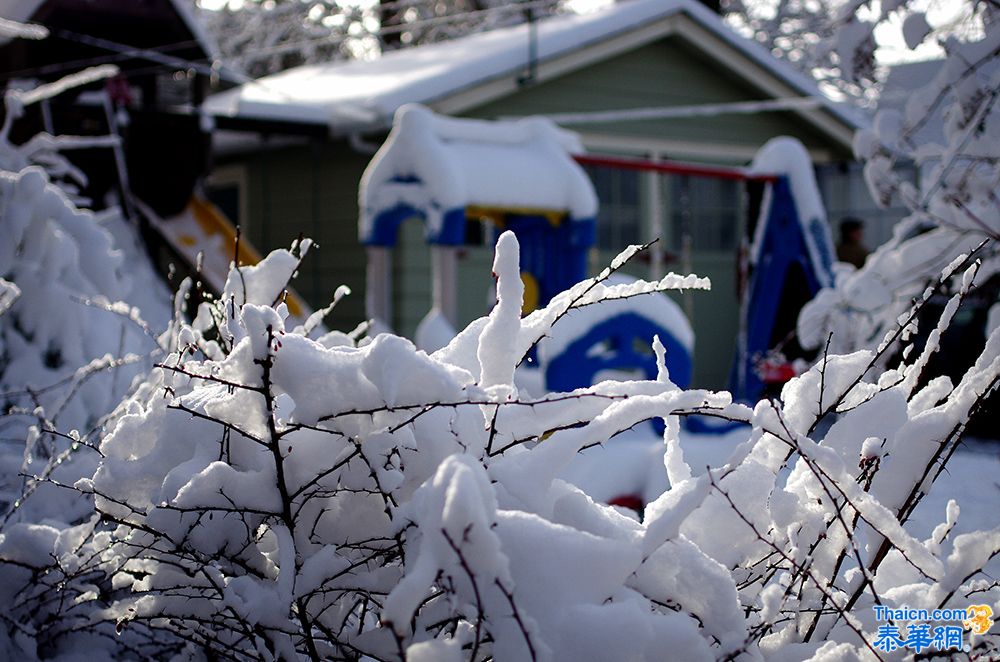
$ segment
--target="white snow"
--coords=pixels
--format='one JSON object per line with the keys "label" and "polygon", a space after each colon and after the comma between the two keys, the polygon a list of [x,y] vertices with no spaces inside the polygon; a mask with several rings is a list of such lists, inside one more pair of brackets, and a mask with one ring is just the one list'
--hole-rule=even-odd
{"label": "white snow", "polygon": [[573,220],[590,219],[596,215],[597,199],[592,185],[581,167],[572,160],[571,154],[582,153],[583,149],[576,134],[559,129],[549,121],[540,118],[493,122],[437,116],[422,106],[408,105],[399,109],[390,136],[366,169],[359,188],[359,235],[364,242],[372,236],[374,217],[403,203],[424,212],[430,235],[440,230],[443,213],[473,205],[488,207],[542,209],[569,213]]}
{"label": "white snow", "polygon": [[23,107],[43,100],[52,98],[70,89],[115,76],[119,73],[119,69],[116,65],[106,64],[88,68],[66,76],[54,82],[41,85],[24,91],[16,90],[10,90],[7,94],[7,100],[14,99]]}
{"label": "white snow", "polygon": [[47,29],[43,26],[35,24],[28,24],[0,17],[0,44],[12,38],[34,39],[36,40],[46,38],[49,34]]}
{"label": "white snow", "polygon": [[518,337],[521,325],[521,312],[523,303],[524,285],[520,277],[518,242],[512,232],[506,231],[499,237],[496,247],[493,271],[497,279],[497,301],[481,334],[477,354],[480,365],[480,384],[485,388],[513,384],[514,371],[523,353],[518,351]]}
{"label": "white snow", "polygon": [[[336,62],[294,68],[207,98],[204,108],[217,115],[327,124],[335,134],[387,128],[397,108],[408,103],[432,104],[483,82],[520,73],[528,63],[528,24],[520,24],[447,41],[386,53],[376,60]],[[537,58],[542,62],[564,56],[660,21],[664,36],[678,29],[669,19],[680,14],[688,17],[803,96],[819,97],[825,109],[853,127],[864,122],[820,93],[813,81],[753,42],[737,35],[720,17],[694,0],[633,0],[613,4],[586,14],[564,14],[537,22]]]}

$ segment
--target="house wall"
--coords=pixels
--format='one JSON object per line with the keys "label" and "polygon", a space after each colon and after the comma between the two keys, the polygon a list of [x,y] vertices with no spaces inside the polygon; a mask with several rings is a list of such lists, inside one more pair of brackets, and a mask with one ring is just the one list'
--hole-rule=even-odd
{"label": "house wall", "polygon": [[[749,82],[719,68],[680,37],[670,37],[533,87],[528,87],[516,94],[487,103],[463,114],[472,117],[490,118],[536,114],[604,111],[666,106],[736,102],[769,98]],[[710,150],[714,156],[703,160],[715,161],[724,160],[742,161],[768,139],[780,135],[793,135],[823,158],[849,158],[849,154],[837,151],[829,139],[810,127],[796,114],[789,112],[772,112],[752,115],[738,115],[577,125],[570,128],[587,135],[619,137],[622,142],[640,140],[646,144],[674,142],[677,146],[673,157],[691,158]],[[696,152],[684,147],[693,143],[700,145]]]}
{"label": "house wall", "polygon": [[365,254],[357,236],[357,185],[370,157],[356,153],[344,142],[326,142],[262,150],[252,154],[230,156],[219,161],[216,169],[229,175],[226,181],[246,182],[242,197],[247,203],[242,215],[245,235],[262,253],[278,248],[286,248],[301,234],[314,240],[318,246],[309,254],[292,286],[314,309],[327,305],[340,284],[347,284],[354,293],[340,302],[328,319],[328,327],[348,331],[364,319]]}

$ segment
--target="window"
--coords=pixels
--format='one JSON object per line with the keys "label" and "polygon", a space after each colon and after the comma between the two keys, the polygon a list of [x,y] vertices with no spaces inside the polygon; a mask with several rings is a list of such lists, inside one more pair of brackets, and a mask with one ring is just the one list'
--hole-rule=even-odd
{"label": "window", "polygon": [[599,200],[599,208],[597,222],[597,247],[617,252],[629,245],[641,242],[642,202],[640,192],[640,172],[603,167],[586,166],[585,170],[593,183]]}
{"label": "window", "polygon": [[205,183],[205,194],[209,201],[219,208],[232,224],[240,226],[243,230],[244,236],[246,232],[246,177],[245,170],[239,166],[228,166],[215,169]]}
{"label": "window", "polygon": [[692,250],[702,252],[720,251],[727,252],[735,249],[739,243],[740,221],[742,214],[742,184],[738,181],[694,176],[681,175],[664,177],[663,184],[667,189],[664,198],[669,206],[671,248],[678,249],[686,232],[691,238]]}
{"label": "window", "polygon": [[[859,218],[865,222],[864,243],[870,248],[880,245],[890,238],[893,226],[910,212],[895,196],[890,207],[880,208],[872,198],[861,174],[862,165],[855,163],[834,163],[816,166],[817,182],[825,205],[835,242],[840,238],[838,231],[841,219],[849,216]],[[902,165],[897,168],[904,180],[915,182],[917,178],[916,170],[911,166]]]}
{"label": "window", "polygon": [[[743,184],[739,181],[692,175],[670,174],[607,167],[585,166],[585,170],[593,183],[599,200],[597,224],[597,247],[602,250],[617,253],[626,246],[659,237],[661,250],[679,255],[685,243],[684,238],[689,236],[691,250],[698,252],[731,253],[739,244],[744,211]],[[659,204],[663,214],[658,218],[651,218],[653,204]],[[629,157],[651,158],[647,155],[633,155]],[[660,158],[669,159],[669,155],[661,154]],[[653,225],[659,225],[661,229],[656,231]]]}

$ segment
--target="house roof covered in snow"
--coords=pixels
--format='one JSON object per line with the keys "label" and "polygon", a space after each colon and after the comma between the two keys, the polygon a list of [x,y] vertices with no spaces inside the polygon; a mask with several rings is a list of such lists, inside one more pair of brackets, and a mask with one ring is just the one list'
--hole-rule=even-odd
{"label": "house roof covered in snow", "polygon": [[[387,129],[397,108],[407,103],[422,103],[444,113],[457,113],[519,90],[528,66],[532,26],[522,24],[389,53],[373,61],[343,61],[297,67],[209,97],[203,107],[216,116],[327,125],[334,135]],[[535,23],[536,82],[545,81],[671,35],[684,38],[773,97],[804,96],[820,98],[820,107],[794,111],[847,145],[854,130],[865,122],[861,115],[826,98],[811,79],[773,56],[758,44],[736,34],[720,17],[695,0],[624,0],[592,13],[553,16]]]}
{"label": "house roof covered in snow", "polygon": [[[70,34],[60,34],[59,29],[70,28],[86,37],[97,37],[119,42],[124,45],[145,48],[165,45],[158,42],[164,38],[177,40],[178,28],[191,37],[192,46],[181,49],[175,48],[169,53],[181,58],[217,58],[218,50],[215,42],[195,15],[193,5],[187,0],[161,0],[151,3],[132,0],[102,0],[97,3],[90,0],[0,0],[0,16],[21,23],[36,22],[57,30],[52,36],[64,40],[73,39]],[[49,24],[54,16],[58,18],[56,25]]]}
{"label": "house roof covered in snow", "polygon": [[[944,60],[936,59],[898,64],[891,67],[880,93],[878,104],[878,109],[891,109],[904,112],[908,101],[938,75]],[[944,144],[944,121],[942,109],[939,105],[934,111],[932,121],[925,122],[914,137],[915,144],[935,143]]]}

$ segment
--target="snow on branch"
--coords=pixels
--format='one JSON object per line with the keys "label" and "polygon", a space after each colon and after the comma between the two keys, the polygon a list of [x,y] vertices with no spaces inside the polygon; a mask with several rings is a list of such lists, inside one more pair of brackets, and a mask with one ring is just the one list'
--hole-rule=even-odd
{"label": "snow on branch", "polygon": [[[872,605],[964,608],[969,590],[985,603],[1000,595],[978,577],[998,548],[993,533],[947,539],[955,511],[930,541],[921,541],[907,531],[907,518],[952,450],[969,415],[1000,380],[1000,331],[956,388],[930,399],[907,378],[925,364],[921,352],[892,379],[870,373],[872,355],[831,356],[787,385],[781,399],[746,408],[724,393],[679,389],[662,369],[656,380],[614,382],[532,399],[512,383],[525,347],[570,308],[664,287],[708,285],[691,276],[621,288],[600,283],[638,249],[532,315],[521,319],[516,238],[504,234],[496,255],[499,305],[431,356],[386,333],[355,343],[342,334],[332,344],[286,328],[287,310],[274,299],[299,261],[281,252],[262,268],[233,270],[231,296],[201,304],[192,324],[176,321],[168,355],[107,423],[94,474],[76,482],[76,489],[93,498],[97,517],[67,529],[14,523],[0,533],[7,646],[22,647],[23,635],[55,647],[97,638],[110,656],[137,654],[154,658],[182,648],[228,658],[438,660],[660,659],[665,649],[686,660],[709,660],[793,654],[800,660],[829,653],[832,639],[840,655],[873,653]],[[576,453],[650,418],[668,419],[664,458],[673,484],[637,518],[595,501],[560,476]],[[695,414],[746,422],[748,437],[723,466],[695,474],[670,439],[679,417]],[[823,434],[816,433],[817,403],[837,403],[837,419]],[[40,484],[69,489],[52,475],[42,475]],[[996,644],[988,638],[975,644],[990,652]]]}

